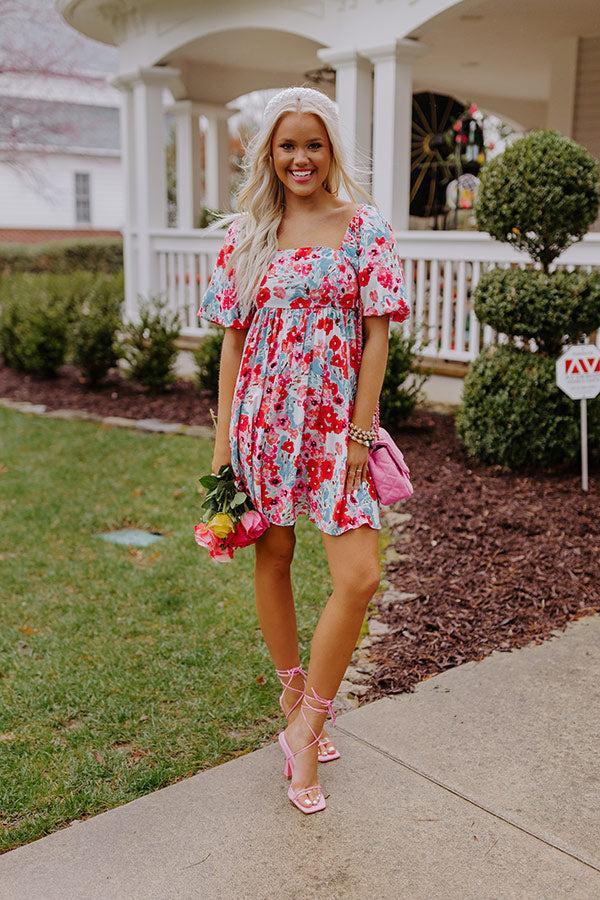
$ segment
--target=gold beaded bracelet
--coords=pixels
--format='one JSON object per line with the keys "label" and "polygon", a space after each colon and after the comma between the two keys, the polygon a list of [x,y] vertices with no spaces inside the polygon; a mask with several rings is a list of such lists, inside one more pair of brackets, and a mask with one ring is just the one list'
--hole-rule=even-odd
{"label": "gold beaded bracelet", "polygon": [[352,422],[349,422],[349,433],[351,438],[357,442],[369,447],[370,447],[376,436],[376,433],[374,429],[368,431],[359,427]]}

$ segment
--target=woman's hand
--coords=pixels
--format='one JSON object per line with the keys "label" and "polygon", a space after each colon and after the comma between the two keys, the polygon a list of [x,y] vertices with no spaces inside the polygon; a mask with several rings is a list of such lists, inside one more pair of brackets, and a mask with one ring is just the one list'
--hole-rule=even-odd
{"label": "woman's hand", "polygon": [[349,493],[360,486],[361,482],[367,480],[367,464],[369,448],[366,446],[349,438],[348,444],[347,465],[345,488],[346,493]]}
{"label": "woman's hand", "polygon": [[219,470],[222,465],[231,465],[231,451],[229,445],[225,446],[221,446],[215,443],[211,466],[211,474],[218,474]]}

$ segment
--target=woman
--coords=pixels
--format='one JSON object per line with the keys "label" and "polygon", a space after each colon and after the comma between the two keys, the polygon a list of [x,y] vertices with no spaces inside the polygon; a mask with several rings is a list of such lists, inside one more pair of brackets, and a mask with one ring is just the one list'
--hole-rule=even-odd
{"label": "woman", "polygon": [[[368,604],[380,582],[377,530],[381,528],[378,499],[367,465],[373,418],[387,364],[389,319],[401,322],[409,314],[400,259],[396,255],[392,229],[350,173],[334,102],[318,90],[300,87],[281,90],[266,104],[261,127],[245,152],[245,180],[237,195],[238,214],[221,219],[230,223],[198,315],[225,327],[221,358],[217,426],[212,471],[230,462],[236,482],[271,523],[255,545],[255,593],[259,622],[283,688],[280,704],[289,721],[278,740],[285,756],[284,773],[292,779],[287,796],[305,814],[326,808],[316,764],[340,757],[323,726],[328,715],[335,719],[331,706],[353,651]],[[300,666],[295,612],[290,573],[295,543],[294,522],[302,512],[320,529],[334,587],[314,632],[308,674]],[[368,202],[346,202],[337,195],[342,185],[349,196],[362,195]],[[359,366],[360,310],[364,317],[364,352]]]}

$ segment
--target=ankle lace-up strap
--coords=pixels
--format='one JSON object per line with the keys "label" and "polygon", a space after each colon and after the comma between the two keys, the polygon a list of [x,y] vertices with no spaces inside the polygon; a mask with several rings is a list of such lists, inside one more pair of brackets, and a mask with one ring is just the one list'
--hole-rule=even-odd
{"label": "ankle lace-up strap", "polygon": [[[311,688],[312,696],[309,694],[305,694],[305,704],[314,711],[319,712],[326,711],[326,717],[331,718],[332,725],[335,726],[336,720],[336,714],[333,705],[333,699],[322,698],[312,686]],[[312,705],[311,701],[312,701],[318,705]]]}
{"label": "ankle lace-up strap", "polygon": [[321,713],[325,712],[332,717],[332,724],[335,724],[335,713],[332,706],[333,700],[329,700],[325,698],[321,698],[313,688],[311,688],[312,696],[306,693],[301,697],[300,714],[304,720],[313,737],[311,741],[303,747],[293,753],[294,756],[308,749],[316,743],[319,743],[321,739],[321,734],[316,732],[313,727],[306,714],[305,710],[309,709],[312,711]]}
{"label": "ankle lace-up strap", "polygon": [[[283,712],[288,716],[298,705],[301,701],[304,694],[304,689],[295,688],[290,684],[296,675],[302,675],[306,682],[307,674],[301,665],[287,669],[276,669],[276,673],[284,689],[281,693],[279,699],[279,704]],[[286,690],[293,691],[299,695],[294,703],[286,714],[283,704],[283,698]]]}

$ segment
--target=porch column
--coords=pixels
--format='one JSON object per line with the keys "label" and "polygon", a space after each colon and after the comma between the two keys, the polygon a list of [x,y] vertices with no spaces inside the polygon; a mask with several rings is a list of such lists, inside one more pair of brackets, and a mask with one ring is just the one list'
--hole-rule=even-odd
{"label": "porch column", "polygon": [[341,127],[348,140],[351,156],[350,162],[358,168],[357,179],[367,191],[371,192],[371,178],[369,172],[361,172],[360,168],[370,168],[370,160],[372,148],[372,115],[373,111],[372,66],[369,60],[354,50],[338,50],[331,48],[323,48],[316,51],[320,59],[334,68],[336,73],[336,82],[335,89]]}
{"label": "porch column", "polygon": [[410,197],[412,99],[412,63],[427,50],[424,46],[411,39],[402,39],[383,45],[360,49],[361,54],[371,60],[374,66],[373,141],[373,179],[372,194],[381,211],[396,230],[407,230],[409,223]]}
{"label": "porch column", "polygon": [[122,225],[124,282],[124,320],[129,321],[135,320],[137,311],[137,266],[135,240],[137,225],[135,187],[135,161],[134,157],[135,137],[135,129],[133,117],[133,98],[131,81],[117,77],[108,79],[110,84],[121,92],[120,119],[121,170],[124,195],[124,221]]}
{"label": "porch column", "polygon": [[176,167],[177,189],[177,228],[187,230],[196,228],[202,204],[201,189],[200,144],[199,114],[197,105],[187,99],[174,104],[168,109],[175,114],[176,124]]}
{"label": "porch column", "polygon": [[230,184],[231,170],[230,162],[228,118],[235,112],[225,107],[210,104],[201,104],[202,113],[207,117],[208,123],[205,139],[205,202],[208,207],[222,211],[231,210]]}
{"label": "porch column", "polygon": [[547,110],[547,128],[556,130],[568,137],[573,136],[579,37],[568,37],[552,45],[550,56],[550,87]]}

